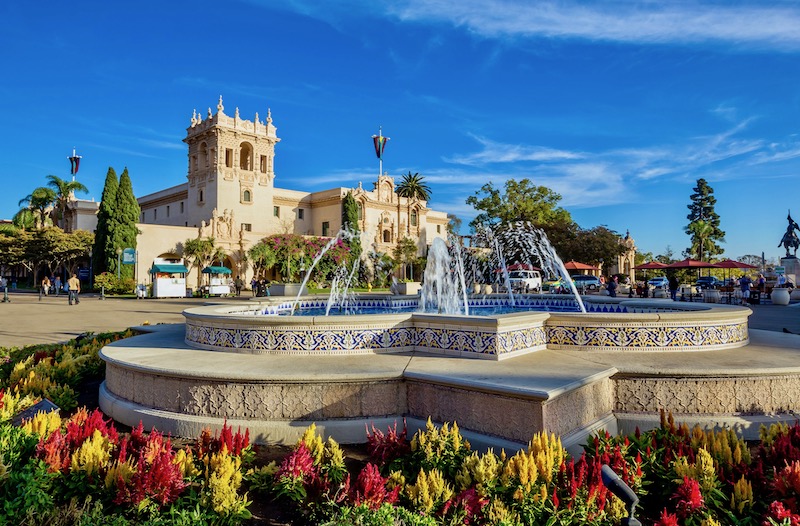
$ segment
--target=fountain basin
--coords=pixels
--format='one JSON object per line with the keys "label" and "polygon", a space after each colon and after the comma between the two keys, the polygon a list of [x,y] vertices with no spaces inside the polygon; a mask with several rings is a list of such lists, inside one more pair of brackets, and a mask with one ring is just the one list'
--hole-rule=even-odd
{"label": "fountain basin", "polygon": [[[360,314],[341,316],[282,316],[260,314],[264,312],[280,312],[282,305],[208,306],[184,310],[186,322],[185,342],[193,348],[250,354],[333,355],[416,352],[497,360],[501,360],[545,349],[603,352],[651,352],[708,351],[745,346],[748,342],[747,319],[751,310],[736,306],[702,305],[653,300],[604,299],[588,303],[589,313],[524,311],[484,316],[467,316],[406,312],[394,314]],[[477,299],[475,305],[486,303],[501,304],[507,298]],[[530,305],[543,300],[534,294],[518,304]],[[299,303],[301,309],[314,307],[317,302],[312,300]],[[400,305],[407,308],[413,304],[405,299]],[[373,299],[367,301],[374,307],[378,302]],[[553,301],[565,301],[557,296]]]}

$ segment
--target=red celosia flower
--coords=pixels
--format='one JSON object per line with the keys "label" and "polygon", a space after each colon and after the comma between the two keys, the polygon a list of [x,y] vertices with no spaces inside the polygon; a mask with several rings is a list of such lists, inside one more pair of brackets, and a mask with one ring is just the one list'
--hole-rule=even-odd
{"label": "red celosia flower", "polygon": [[396,502],[399,494],[400,487],[396,486],[392,491],[387,491],[386,486],[387,479],[381,476],[378,467],[371,463],[368,463],[358,476],[355,486],[351,489],[353,503],[357,506],[365,503],[371,509],[376,510],[384,503],[392,504]]}
{"label": "red celosia flower", "polygon": [[115,499],[115,504],[125,504],[136,505],[146,498],[154,501],[163,505],[169,504],[177,499],[186,485],[183,479],[181,467],[173,462],[173,454],[171,450],[162,449],[153,457],[151,462],[143,455],[139,456],[136,471],[128,484],[120,477],[117,481],[117,495]]}
{"label": "red celosia flower", "polygon": [[488,503],[488,499],[482,498],[480,496],[474,488],[470,488],[463,491],[458,495],[446,502],[442,510],[442,515],[446,516],[451,509],[463,509],[465,513],[463,524],[468,525],[473,523],[473,519],[478,524],[482,523],[480,515],[483,509]]}
{"label": "red celosia flower", "polygon": [[67,423],[65,427],[66,431],[66,438],[70,446],[73,451],[82,445],[85,440],[92,436],[95,430],[99,430],[104,437],[108,439],[111,443],[116,445],[119,441],[118,434],[111,419],[104,420],[104,414],[98,409],[97,409],[88,414],[85,408],[80,408]]}
{"label": "red celosia flower", "polygon": [[275,476],[278,480],[284,477],[307,480],[316,475],[316,469],[314,465],[314,458],[305,443],[300,443],[296,449],[285,458]]}
{"label": "red celosia flower", "polygon": [[44,460],[47,465],[50,472],[65,472],[69,469],[71,460],[71,454],[68,441],[59,428],[47,438],[40,438],[36,451],[36,457]]}
{"label": "red celosia flower", "polygon": [[772,524],[769,519],[771,519],[779,524],[788,519],[791,526],[796,526],[800,525],[800,515],[794,514],[789,510],[785,508],[784,504],[779,501],[773,501],[769,506],[765,519],[762,523],[763,526],[769,526]]}
{"label": "red celosia flower", "polygon": [[367,429],[367,447],[371,460],[379,465],[383,466],[404,455],[410,452],[410,443],[407,438],[407,427],[404,419],[404,426],[400,433],[397,432],[397,423],[395,420],[394,427],[388,427],[386,434],[372,426],[372,434]]}
{"label": "red celosia flower", "polygon": [[700,490],[699,483],[695,480],[685,476],[683,482],[678,488],[675,494],[671,497],[677,500],[677,509],[678,515],[682,518],[686,518],[696,511],[704,507],[704,500]]}
{"label": "red celosia flower", "polygon": [[198,456],[201,457],[209,453],[219,453],[224,447],[228,453],[235,456],[240,456],[243,450],[250,446],[248,428],[243,435],[240,427],[234,435],[232,429],[225,421],[218,437],[212,437],[211,432],[209,428],[204,428],[198,441],[197,440]]}
{"label": "red celosia flower", "polygon": [[679,526],[677,515],[668,513],[666,509],[663,509],[659,520],[655,524],[654,526]]}

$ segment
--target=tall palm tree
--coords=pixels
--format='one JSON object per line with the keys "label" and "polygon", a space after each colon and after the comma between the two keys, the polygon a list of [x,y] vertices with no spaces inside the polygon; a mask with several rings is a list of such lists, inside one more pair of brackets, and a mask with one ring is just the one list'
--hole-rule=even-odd
{"label": "tall palm tree", "polygon": [[410,234],[411,218],[411,201],[415,199],[427,201],[430,200],[431,190],[429,186],[424,181],[424,177],[417,173],[412,174],[409,170],[408,174],[403,175],[402,179],[396,187],[395,190],[398,195],[407,199],[408,213],[407,234]]}
{"label": "tall palm tree", "polygon": [[[35,189],[32,193],[20,200],[18,204],[24,206],[23,210],[27,209],[31,211],[35,218],[35,227],[40,229],[45,227],[48,222],[48,217],[49,213],[56,201],[57,195],[52,189],[45,187],[40,187]],[[24,214],[22,210],[16,215]]]}
{"label": "tall palm tree", "polygon": [[60,223],[64,218],[64,214],[70,201],[74,200],[74,193],[77,191],[88,193],[87,187],[78,181],[70,181],[64,180],[54,175],[47,175],[48,185],[55,190],[56,196],[54,207],[52,212],[54,223],[58,223],[63,227]]}

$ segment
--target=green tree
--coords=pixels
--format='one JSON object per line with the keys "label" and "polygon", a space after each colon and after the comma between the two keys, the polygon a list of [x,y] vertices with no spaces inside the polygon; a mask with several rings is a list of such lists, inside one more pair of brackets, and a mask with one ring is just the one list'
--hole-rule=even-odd
{"label": "green tree", "polygon": [[544,186],[535,186],[528,178],[518,181],[511,179],[506,181],[504,193],[497,189],[491,182],[486,184],[472,196],[468,197],[466,202],[480,212],[470,224],[471,228],[476,229],[481,226],[487,227],[502,223],[508,223],[516,221],[528,221],[539,227],[556,223],[572,222],[570,214],[564,209],[556,205],[562,199],[559,194]]}
{"label": "green tree", "polygon": [[196,285],[199,289],[201,285],[202,269],[210,264],[216,254],[215,239],[212,237],[204,238],[188,239],[184,242],[182,252],[184,257],[190,261],[192,267],[197,267],[197,280]]}
{"label": "green tree", "polygon": [[95,232],[95,241],[93,253],[93,267],[97,275],[115,269],[116,261],[116,255],[112,240],[109,235],[109,230],[116,206],[116,196],[119,185],[119,183],[115,170],[109,166],[107,173],[101,200],[97,216],[97,226]]}
{"label": "green tree", "polygon": [[54,190],[56,195],[55,202],[52,212],[53,223],[63,227],[62,221],[69,202],[74,199],[74,193],[77,191],[88,193],[88,187],[77,181],[70,181],[64,180],[54,175],[47,175],[48,185]]}
{"label": "green tree", "polygon": [[274,266],[277,260],[275,251],[271,245],[263,241],[260,241],[248,250],[248,257],[253,265],[254,271],[254,275],[257,277],[263,277],[266,271]]}
{"label": "green tree", "polygon": [[[398,242],[393,251],[394,262],[396,268],[401,267],[403,268],[403,279],[409,279],[407,273],[408,264],[415,262],[417,251],[417,246],[413,239],[405,237]],[[414,279],[412,275],[410,279]]]}
{"label": "green tree", "polygon": [[[115,257],[117,249],[136,248],[138,231],[137,224],[141,211],[135,198],[127,168],[126,167],[120,177],[119,187],[116,193],[116,204],[113,217],[110,223],[109,236],[112,241]],[[128,279],[133,278],[133,269],[131,265],[123,265],[119,272],[121,278]],[[110,271],[116,272],[117,259],[113,259]]]}
{"label": "green tree", "polygon": [[35,228],[41,229],[47,227],[51,222],[49,216],[50,211],[54,205],[57,197],[55,192],[51,189],[46,187],[37,187],[32,193],[20,200],[18,204],[25,207],[17,215],[24,213],[23,210],[29,210],[33,215],[35,223]]}
{"label": "green tree", "polygon": [[348,192],[342,202],[342,227],[350,232],[353,236],[347,241],[350,248],[353,260],[354,261],[359,259],[362,251],[359,226],[358,227],[359,213],[359,209],[358,204],[352,194],[352,192]]}
{"label": "green tree", "polygon": [[447,229],[447,233],[453,235],[459,235],[460,229],[462,224],[462,220],[452,213],[448,213],[447,216],[448,220]]}
{"label": "green tree", "polygon": [[720,217],[715,211],[716,199],[713,195],[713,190],[704,178],[697,179],[697,186],[693,189],[694,193],[690,197],[692,203],[686,206],[691,211],[687,216],[689,223],[684,229],[691,239],[691,246],[685,250],[684,254],[688,257],[695,257],[699,260],[706,261],[712,257],[723,253],[725,251],[716,243],[724,241],[725,232],[720,229]]}
{"label": "green tree", "polygon": [[395,186],[395,191],[399,196],[407,199],[408,213],[407,233],[411,232],[411,209],[412,201],[417,200],[429,201],[431,196],[431,189],[424,181],[424,177],[417,173],[412,174],[409,170],[408,174],[403,175],[402,180]]}

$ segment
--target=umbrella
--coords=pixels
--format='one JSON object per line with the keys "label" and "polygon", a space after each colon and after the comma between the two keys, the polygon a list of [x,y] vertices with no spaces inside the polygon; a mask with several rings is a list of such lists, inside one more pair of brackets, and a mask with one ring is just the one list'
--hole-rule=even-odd
{"label": "umbrella", "polygon": [[713,263],[696,260],[688,258],[681,261],[675,262],[671,264],[667,265],[667,268],[718,268],[717,264]]}
{"label": "umbrella", "polygon": [[662,269],[667,267],[669,265],[656,261],[652,261],[646,263],[635,266],[633,270],[641,270],[658,269]]}
{"label": "umbrella", "polygon": [[[745,263],[729,259],[716,263],[717,268],[732,269],[756,269],[759,267]],[[725,273],[729,276],[731,274]]]}
{"label": "umbrella", "polygon": [[564,263],[564,268],[567,270],[592,270],[594,271],[599,270],[598,268],[584,263],[574,261],[573,259],[568,262]]}
{"label": "umbrella", "polygon": [[219,266],[210,266],[203,269],[202,272],[204,274],[232,274],[231,270],[225,267]]}

